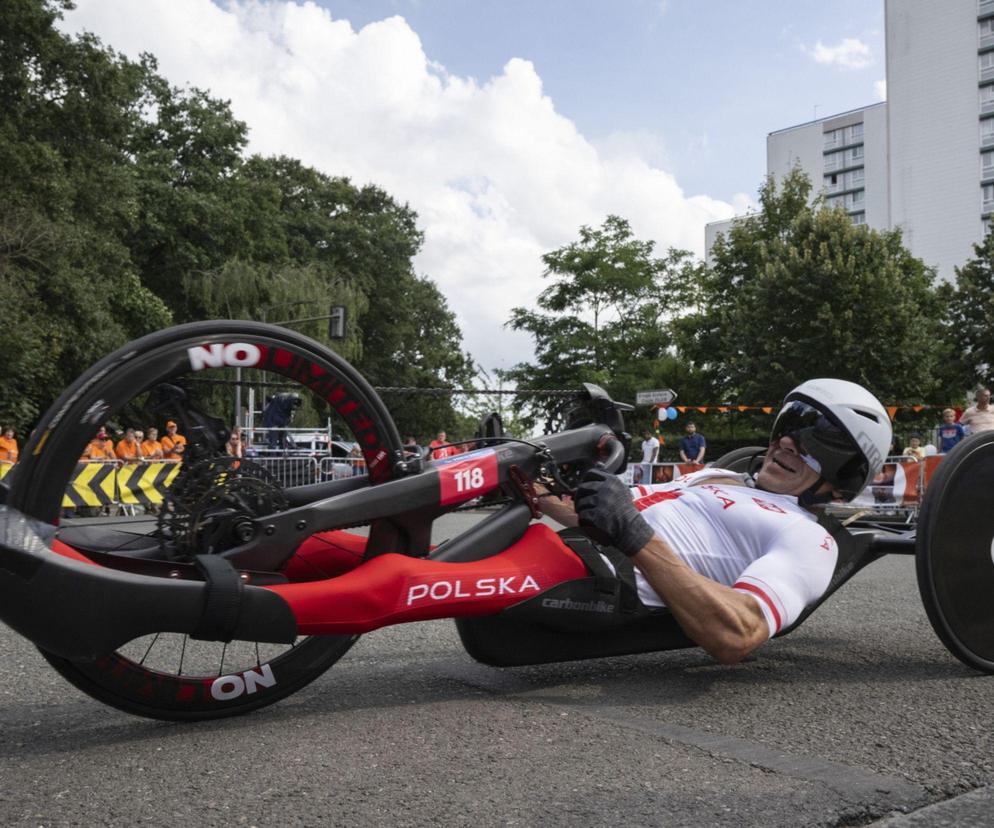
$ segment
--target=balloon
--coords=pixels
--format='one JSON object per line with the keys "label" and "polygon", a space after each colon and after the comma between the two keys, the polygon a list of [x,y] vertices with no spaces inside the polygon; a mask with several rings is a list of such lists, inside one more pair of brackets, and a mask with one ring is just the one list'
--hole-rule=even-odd
{"label": "balloon", "polygon": [[678,415],[677,409],[673,408],[669,408],[667,411],[667,416],[669,420],[675,420]]}

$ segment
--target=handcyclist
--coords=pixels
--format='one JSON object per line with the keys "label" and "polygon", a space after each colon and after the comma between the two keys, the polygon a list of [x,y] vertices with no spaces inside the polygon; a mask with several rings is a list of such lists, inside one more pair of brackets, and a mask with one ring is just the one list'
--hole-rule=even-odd
{"label": "handcyclist", "polygon": [[574,508],[556,498],[542,498],[546,515],[567,526],[579,525],[629,557],[635,567],[639,597],[647,606],[667,606],[686,634],[721,663],[735,663],[797,619],[805,607],[825,594],[837,564],[838,550],[835,540],[817,522],[812,509],[834,499],[851,500],[880,470],[891,440],[891,425],[885,409],[871,393],[857,384],[832,378],[804,382],[788,394],[773,426],[768,449],[755,479],[714,467],[690,474],[671,483],[630,488],[616,476],[600,471],[589,471],[577,491]]}

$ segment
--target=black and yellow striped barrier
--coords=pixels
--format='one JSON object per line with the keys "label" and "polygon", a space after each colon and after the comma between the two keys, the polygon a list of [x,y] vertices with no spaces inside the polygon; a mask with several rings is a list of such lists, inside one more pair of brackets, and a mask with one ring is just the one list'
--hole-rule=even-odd
{"label": "black and yellow striped barrier", "polygon": [[[181,464],[161,462],[119,465],[113,462],[78,463],[66,490],[62,504],[63,508],[98,507],[121,503],[131,505],[152,506],[161,505],[165,493],[179,471]],[[13,465],[8,462],[0,462],[0,480],[8,474]]]}
{"label": "black and yellow striped barrier", "polygon": [[155,506],[162,504],[164,494],[180,470],[180,463],[153,462],[155,463],[128,465],[119,468],[116,476],[118,489],[118,502],[130,505]]}

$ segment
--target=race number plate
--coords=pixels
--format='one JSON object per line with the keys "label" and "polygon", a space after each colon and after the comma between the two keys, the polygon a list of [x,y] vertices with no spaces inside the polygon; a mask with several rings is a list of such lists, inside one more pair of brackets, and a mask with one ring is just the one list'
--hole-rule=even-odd
{"label": "race number plate", "polygon": [[433,462],[439,474],[440,492],[440,506],[469,500],[493,490],[498,484],[498,466],[496,452],[492,449],[483,449]]}

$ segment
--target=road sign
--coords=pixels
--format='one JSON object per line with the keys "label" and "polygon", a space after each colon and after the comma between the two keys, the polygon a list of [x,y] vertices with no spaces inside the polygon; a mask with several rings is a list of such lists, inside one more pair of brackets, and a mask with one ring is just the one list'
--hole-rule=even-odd
{"label": "road sign", "polygon": [[660,390],[640,391],[636,393],[636,405],[665,405],[670,403],[677,398],[676,392],[671,389],[658,389]]}

